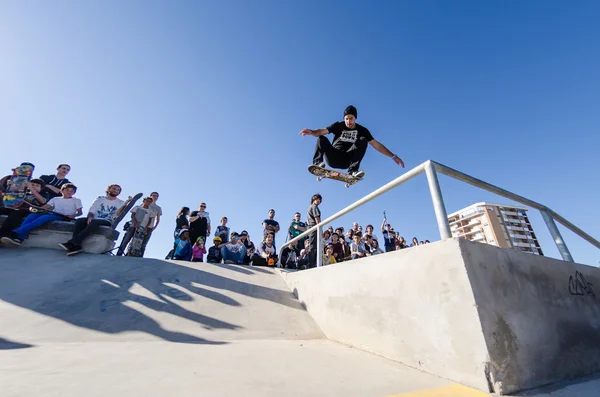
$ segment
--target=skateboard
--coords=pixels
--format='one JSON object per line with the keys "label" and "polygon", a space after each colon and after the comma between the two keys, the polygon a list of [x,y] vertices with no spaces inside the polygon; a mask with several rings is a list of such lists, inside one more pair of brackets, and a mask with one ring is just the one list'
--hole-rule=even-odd
{"label": "skateboard", "polygon": [[123,218],[128,214],[135,204],[143,195],[142,193],[139,193],[132,197],[130,195],[118,211],[120,211],[118,215],[113,222],[112,226],[110,226],[114,229],[115,229]]}
{"label": "skateboard", "polygon": [[57,212],[34,205],[26,201],[24,201],[26,204],[30,206],[30,212],[33,213],[44,213],[53,214],[57,215],[61,217],[66,221],[73,221],[75,220],[63,214],[61,214]]}
{"label": "skateboard", "polygon": [[308,171],[317,177],[317,181],[320,181],[324,178],[332,179],[338,181],[345,182],[345,187],[347,188],[353,185],[358,183],[362,178],[356,178],[348,174],[338,171],[332,170],[315,165],[311,165],[308,167]]}
{"label": "skateboard", "polygon": [[141,257],[142,253],[142,246],[143,240],[145,236],[145,228],[140,226],[136,229],[127,249],[126,256]]}
{"label": "skateboard", "polygon": [[13,174],[9,180],[9,183],[3,197],[3,203],[6,208],[18,208],[23,201],[26,195],[26,183],[30,181],[34,169],[34,165],[29,163],[25,163],[13,169]]}

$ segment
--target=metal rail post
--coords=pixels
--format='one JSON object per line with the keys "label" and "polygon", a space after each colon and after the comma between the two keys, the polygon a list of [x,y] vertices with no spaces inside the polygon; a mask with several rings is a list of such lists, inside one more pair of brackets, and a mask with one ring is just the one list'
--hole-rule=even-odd
{"label": "metal rail post", "polygon": [[320,223],[318,224],[317,225],[317,231],[316,229],[317,237],[316,235],[317,241],[317,251],[316,264],[317,268],[322,266],[323,256],[323,252],[324,252],[322,244],[322,224]]}
{"label": "metal rail post", "polygon": [[427,178],[432,200],[440,234],[442,240],[451,238],[452,236],[442,195],[436,170],[430,160],[425,166],[425,171]]}
{"label": "metal rail post", "polygon": [[548,209],[540,210],[542,216],[556,245],[559,251],[561,256],[565,261],[574,262],[574,260],[570,253],[566,244],[551,214]]}

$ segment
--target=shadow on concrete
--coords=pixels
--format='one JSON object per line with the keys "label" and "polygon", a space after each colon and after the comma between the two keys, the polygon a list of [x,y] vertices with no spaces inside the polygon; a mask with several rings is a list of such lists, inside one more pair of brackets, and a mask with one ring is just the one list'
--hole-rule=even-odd
{"label": "shadow on concrete", "polygon": [[274,272],[257,266],[241,265],[235,265],[223,264],[211,263],[207,263],[224,269],[233,271],[248,275],[251,275],[255,273],[261,273],[265,274],[274,275]]}
{"label": "shadow on concrete", "polygon": [[[81,327],[101,332],[114,334],[131,331],[148,333],[168,341],[184,343],[222,344],[226,342],[211,341],[183,332],[165,329],[151,317],[158,313],[166,313],[191,321],[208,330],[224,329],[229,330],[239,330],[243,327],[199,313],[207,306],[200,302],[194,302],[196,294],[227,306],[243,306],[240,302],[212,289],[229,291],[254,298],[267,300],[299,310],[305,310],[289,291],[266,287],[226,277],[195,268],[172,261],[84,254],[68,258],[61,251],[12,249],[3,250],[0,271],[0,299],[23,308]],[[227,265],[214,265],[232,270],[242,279],[250,277],[255,273],[245,268],[237,268]],[[218,305],[211,304],[211,313],[218,312]],[[197,310],[190,311],[182,306]]]}
{"label": "shadow on concrete", "polygon": [[535,389],[515,393],[511,393],[511,396],[518,397],[533,397],[566,396],[587,397],[600,396],[600,373],[588,376],[579,378],[572,380],[557,382],[550,385],[543,386]]}
{"label": "shadow on concrete", "polygon": [[6,339],[0,337],[0,350],[4,350],[21,349],[34,347],[34,345],[26,344],[10,341]]}

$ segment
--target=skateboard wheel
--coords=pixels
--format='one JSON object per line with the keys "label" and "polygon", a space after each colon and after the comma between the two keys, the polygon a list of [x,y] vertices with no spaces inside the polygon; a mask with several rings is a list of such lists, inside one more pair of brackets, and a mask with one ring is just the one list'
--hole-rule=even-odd
{"label": "skateboard wheel", "polygon": [[317,177],[317,181],[320,181],[318,182],[322,181],[322,177]]}
{"label": "skateboard wheel", "polygon": [[346,188],[349,188],[350,186],[349,182],[348,184],[347,182],[345,185]]}

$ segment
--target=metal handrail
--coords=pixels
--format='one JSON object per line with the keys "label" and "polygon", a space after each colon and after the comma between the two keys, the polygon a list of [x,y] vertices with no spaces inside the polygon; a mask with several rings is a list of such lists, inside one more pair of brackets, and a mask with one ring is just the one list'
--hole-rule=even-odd
{"label": "metal handrail", "polygon": [[[311,227],[299,235],[283,244],[279,253],[279,259],[284,248],[294,243],[316,231],[317,235],[317,253],[323,252],[322,243],[322,229],[324,225],[328,224],[394,188],[425,172],[427,176],[428,182],[441,239],[447,239],[452,237],[447,215],[437,175],[437,171],[458,180],[483,189],[539,210],[558,248],[563,260],[572,262],[574,261],[554,220],[556,220],[567,228],[593,245],[600,249],[600,242],[546,206],[456,170],[434,161],[428,160],[405,173],[319,223]],[[317,254],[317,267],[321,266],[323,255]]]}

